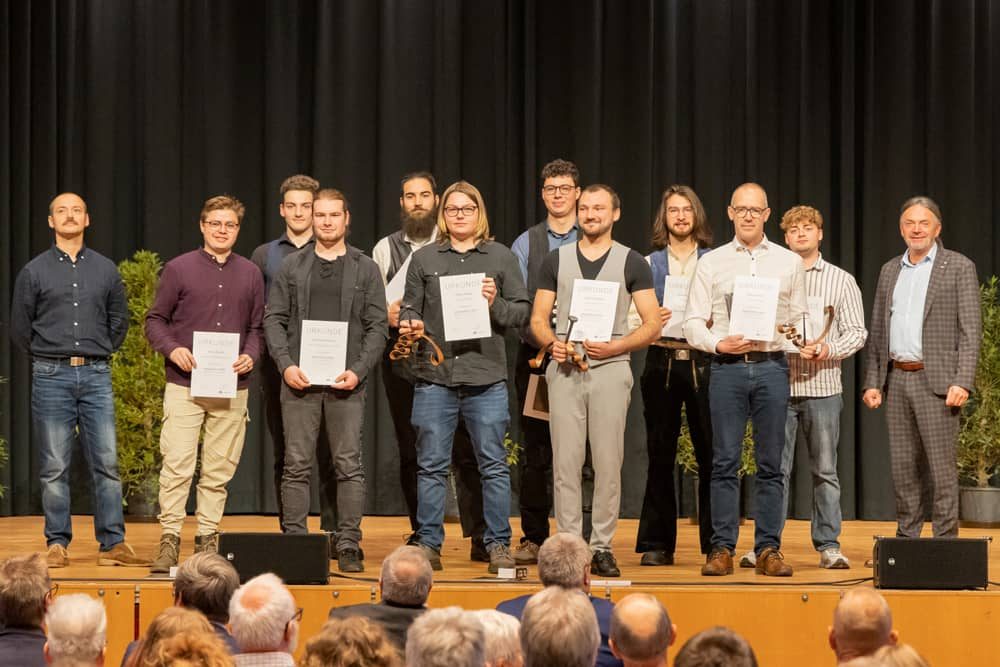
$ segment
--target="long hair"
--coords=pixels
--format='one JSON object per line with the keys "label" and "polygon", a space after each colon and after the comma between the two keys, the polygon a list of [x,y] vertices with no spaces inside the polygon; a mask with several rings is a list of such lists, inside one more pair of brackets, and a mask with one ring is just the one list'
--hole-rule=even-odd
{"label": "long hair", "polygon": [[711,248],[713,243],[713,234],[711,228],[708,224],[704,207],[700,199],[692,188],[685,185],[675,184],[669,186],[662,192],[660,205],[653,221],[651,245],[657,250],[665,248],[669,242],[669,231],[666,224],[667,210],[667,200],[674,195],[679,195],[687,199],[693,209],[693,218],[692,233],[698,246],[702,248]]}
{"label": "long hair", "polygon": [[444,210],[448,203],[449,197],[456,192],[462,193],[471,198],[477,207],[476,223],[474,238],[476,242],[483,240],[492,240],[493,238],[490,234],[489,224],[484,200],[479,190],[469,182],[463,180],[454,183],[447,188],[441,196],[437,219],[438,231],[438,242],[443,244],[451,239],[446,224]]}

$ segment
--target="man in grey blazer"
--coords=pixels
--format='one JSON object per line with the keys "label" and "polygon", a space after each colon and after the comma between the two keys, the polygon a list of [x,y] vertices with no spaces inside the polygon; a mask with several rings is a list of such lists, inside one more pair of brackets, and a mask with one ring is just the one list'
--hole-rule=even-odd
{"label": "man in grey blazer", "polygon": [[[365,488],[361,457],[361,441],[368,374],[379,365],[387,337],[387,319],[384,288],[376,263],[345,241],[351,220],[346,195],[334,189],[322,189],[316,193],[312,211],[315,243],[287,256],[271,285],[264,325],[270,353],[282,375],[281,403],[286,441],[281,489],[283,512],[281,519],[283,532],[305,533],[310,502],[309,481],[322,419],[337,479],[338,565],[342,572],[363,572],[359,544],[361,537],[360,524],[364,508]],[[309,377],[299,364],[303,328],[316,323],[347,323],[345,370],[334,378]]]}
{"label": "man in grey blazer", "polygon": [[932,500],[932,524],[934,537],[952,537],[958,534],[958,481],[955,450],[960,411],[973,389],[981,334],[981,316],[977,273],[973,262],[961,254],[945,249],[939,238],[942,225],[939,207],[930,197],[918,196],[905,201],[901,208],[900,232],[909,250],[884,264],[880,272],[871,319],[871,333],[866,352],[863,401],[871,410],[879,407],[886,396],[891,462],[897,509],[897,537],[919,537],[925,515],[921,491],[928,486]]}

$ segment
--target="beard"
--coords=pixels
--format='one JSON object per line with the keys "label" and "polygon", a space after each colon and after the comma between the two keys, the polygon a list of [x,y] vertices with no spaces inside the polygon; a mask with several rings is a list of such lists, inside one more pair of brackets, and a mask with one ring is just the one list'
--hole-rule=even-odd
{"label": "beard", "polygon": [[400,210],[400,217],[404,233],[410,238],[414,240],[423,240],[430,237],[437,222],[437,208],[434,207],[429,210],[422,210],[411,213],[402,208]]}

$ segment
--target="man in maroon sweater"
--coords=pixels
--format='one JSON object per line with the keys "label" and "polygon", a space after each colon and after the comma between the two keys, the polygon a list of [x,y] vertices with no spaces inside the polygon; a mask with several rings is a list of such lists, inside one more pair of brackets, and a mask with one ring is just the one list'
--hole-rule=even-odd
{"label": "man in maroon sweater", "polygon": [[[204,239],[204,247],[179,256],[167,263],[161,275],[155,301],[146,318],[146,334],[153,348],[165,357],[167,383],[164,396],[160,447],[163,459],[159,483],[161,539],[151,572],[167,572],[178,560],[181,528],[186,514],[185,508],[197,459],[199,438],[203,426],[205,431],[198,485],[196,551],[217,551],[218,525],[224,511],[228,484],[238,464],[243,447],[247,417],[247,387],[249,375],[261,354],[264,292],[262,273],[252,262],[232,252],[245,210],[243,204],[229,195],[208,198],[201,211],[200,226]],[[238,376],[236,397],[230,398],[191,397],[191,372],[196,366],[193,347],[194,332],[239,334],[239,354],[231,366]]]}

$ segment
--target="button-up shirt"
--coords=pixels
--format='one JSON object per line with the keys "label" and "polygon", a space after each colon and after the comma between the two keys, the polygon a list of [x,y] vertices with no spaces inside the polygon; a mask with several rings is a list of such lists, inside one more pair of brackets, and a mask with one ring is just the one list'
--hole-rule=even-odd
{"label": "button-up shirt", "polygon": [[33,258],[19,273],[16,279],[11,309],[11,337],[14,342],[35,356],[57,358],[73,356],[108,357],[123,343],[129,324],[129,317],[124,287],[116,266],[111,260],[84,246],[74,260],[54,244],[50,249]]}
{"label": "button-up shirt", "polygon": [[[265,302],[269,291],[271,282],[275,276],[269,274],[268,259],[269,247],[272,242],[267,242],[258,246],[253,252],[251,256],[251,260],[259,269],[264,277],[265,295]],[[311,237],[300,246],[297,246],[288,238],[287,230],[276,240],[278,256],[282,260],[292,253],[306,247],[314,245],[314,238]],[[279,264],[276,270],[280,268],[280,261]]]}
{"label": "button-up shirt", "polygon": [[[161,275],[154,302],[146,317],[146,335],[153,348],[165,357],[167,381],[183,386],[190,386],[190,375],[170,361],[169,354],[177,347],[192,349],[194,331],[240,334],[240,353],[249,355],[255,362],[259,361],[263,345],[262,325],[264,305],[264,291],[262,273],[252,262],[232,252],[222,264],[203,248],[180,255],[166,264]],[[249,374],[239,375],[238,388],[246,388]]]}
{"label": "button-up shirt", "polygon": [[[529,238],[529,232],[525,231],[518,236],[511,247],[511,251],[517,258],[523,281],[527,284],[528,276],[528,259],[530,247]],[[576,242],[579,237],[579,226],[577,221],[573,225],[565,234],[560,234],[554,231],[546,220],[548,247],[549,253],[567,244]]]}
{"label": "button-up shirt", "polygon": [[[388,236],[379,240],[374,247],[372,253],[372,258],[378,266],[381,275],[386,286],[388,286],[387,276],[392,262],[389,238]],[[432,231],[431,235],[427,239],[417,240],[412,239],[404,233],[403,240],[409,245],[411,253],[413,253],[436,240],[438,231],[436,225]]]}
{"label": "button-up shirt", "polygon": [[902,253],[901,268],[893,291],[890,315],[890,336],[889,347],[891,359],[899,361],[923,361],[922,342],[923,318],[927,291],[937,251],[937,243],[934,243],[929,253],[916,265],[909,260],[909,251]]}
{"label": "button-up shirt", "polygon": [[295,661],[291,653],[275,651],[273,652],[245,653],[240,653],[233,656],[235,664],[239,667],[295,667]]}
{"label": "button-up shirt", "polygon": [[[686,340],[694,347],[708,353],[716,353],[716,345],[729,334],[730,308],[736,276],[777,278],[779,282],[776,324],[801,321],[807,310],[803,261],[797,254],[765,238],[755,247],[751,250],[739,242],[738,238],[704,255],[699,259],[690,290],[683,328]],[[771,340],[765,342],[753,341],[753,351],[792,351],[795,347],[775,330]],[[713,327],[707,327],[710,320]]]}
{"label": "button-up shirt", "polygon": [[[442,349],[445,359],[439,367],[433,367],[422,354],[419,359],[411,358],[414,375],[420,380],[449,387],[464,386],[484,386],[507,380],[506,346],[503,332],[505,328],[523,326],[530,316],[530,302],[514,255],[508,248],[494,241],[482,241],[469,252],[459,252],[447,241],[423,248],[414,254],[408,271],[400,319],[424,320],[425,331]],[[497,295],[490,309],[492,335],[486,338],[449,342],[445,341],[439,277],[483,272],[496,281]]]}
{"label": "button-up shirt", "polygon": [[[834,306],[834,319],[824,343],[829,347],[829,358],[822,360],[803,360],[799,354],[789,354],[789,367],[792,397],[826,397],[842,393],[841,361],[859,351],[867,340],[861,293],[854,278],[847,271],[827,262],[820,256],[811,268],[806,269],[805,274],[807,298],[817,298],[824,306]],[[812,325],[817,336],[825,324],[825,318],[822,323]]]}

